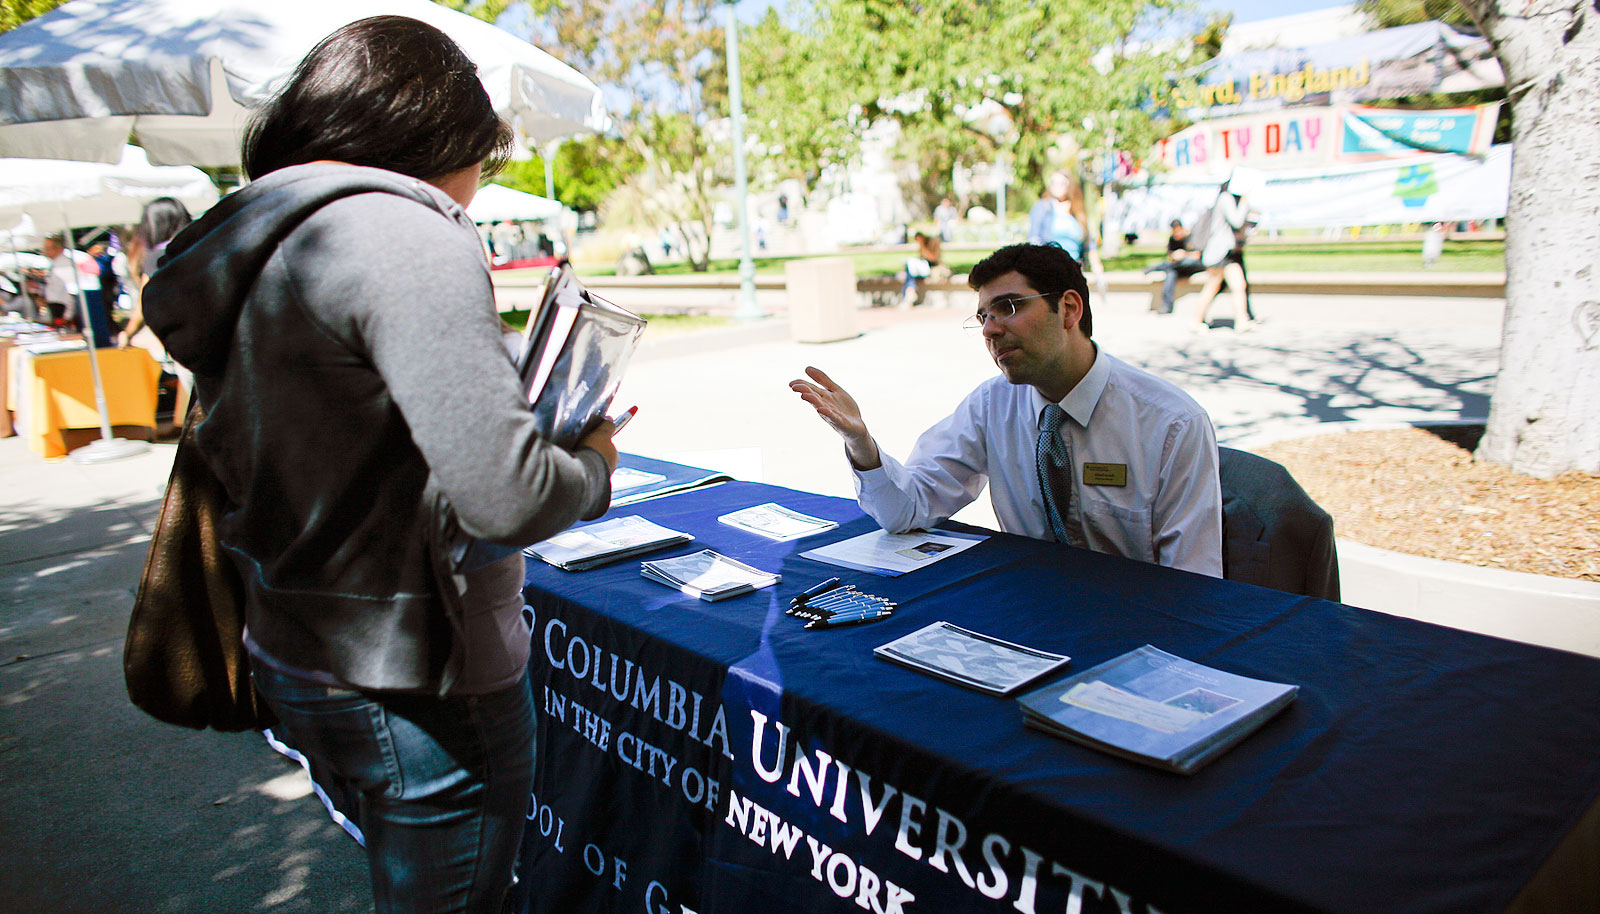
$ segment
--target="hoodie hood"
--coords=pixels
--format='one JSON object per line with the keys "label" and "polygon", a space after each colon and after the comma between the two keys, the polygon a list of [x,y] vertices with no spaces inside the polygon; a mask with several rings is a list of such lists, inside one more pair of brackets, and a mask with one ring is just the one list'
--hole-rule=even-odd
{"label": "hoodie hood", "polygon": [[218,375],[229,359],[240,313],[263,268],[286,236],[321,207],[342,197],[368,193],[388,193],[409,198],[458,223],[471,224],[459,206],[423,180],[380,169],[332,163],[312,163],[278,170],[224,198],[169,243],[159,267],[144,290],[142,309],[144,318],[171,355],[197,375]]}

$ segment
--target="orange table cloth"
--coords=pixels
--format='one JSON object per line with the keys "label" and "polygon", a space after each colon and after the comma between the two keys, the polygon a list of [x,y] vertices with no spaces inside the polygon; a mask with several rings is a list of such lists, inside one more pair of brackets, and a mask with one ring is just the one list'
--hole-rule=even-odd
{"label": "orange table cloth", "polygon": [[[30,450],[48,459],[67,455],[64,429],[100,428],[88,351],[82,350],[37,355],[17,346],[8,353],[7,376],[13,381],[6,393],[8,406],[15,416],[18,434],[24,436]],[[155,427],[160,366],[144,349],[96,349],[110,425]]]}

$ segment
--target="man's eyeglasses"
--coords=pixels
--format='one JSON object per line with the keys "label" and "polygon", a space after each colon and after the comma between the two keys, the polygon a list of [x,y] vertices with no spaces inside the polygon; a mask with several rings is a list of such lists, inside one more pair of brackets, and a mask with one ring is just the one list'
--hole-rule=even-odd
{"label": "man's eyeglasses", "polygon": [[1056,295],[1060,293],[1038,293],[1033,295],[1021,296],[1007,296],[999,297],[989,302],[987,309],[980,309],[964,321],[963,328],[969,330],[981,330],[989,320],[1004,322],[1013,317],[1022,304],[1028,300]]}

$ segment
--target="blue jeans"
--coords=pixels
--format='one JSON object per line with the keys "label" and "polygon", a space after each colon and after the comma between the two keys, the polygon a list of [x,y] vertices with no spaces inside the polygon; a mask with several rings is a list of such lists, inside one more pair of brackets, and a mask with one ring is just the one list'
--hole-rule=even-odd
{"label": "blue jeans", "polygon": [[430,695],[359,692],[325,686],[281,673],[253,659],[252,674],[260,692],[279,719],[273,732],[309,759],[312,776],[364,834],[376,907],[379,914],[464,912],[502,914],[525,823],[525,811],[533,785],[535,724],[530,683],[526,675],[513,687],[494,693],[441,699]]}

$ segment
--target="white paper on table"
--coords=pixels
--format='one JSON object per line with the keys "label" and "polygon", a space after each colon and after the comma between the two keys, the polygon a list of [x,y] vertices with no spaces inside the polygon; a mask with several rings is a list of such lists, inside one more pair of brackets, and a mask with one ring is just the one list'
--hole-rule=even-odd
{"label": "white paper on table", "polygon": [[943,531],[913,531],[901,534],[892,534],[882,529],[804,552],[803,557],[863,571],[894,576],[919,569],[959,553],[985,540],[987,536]]}

